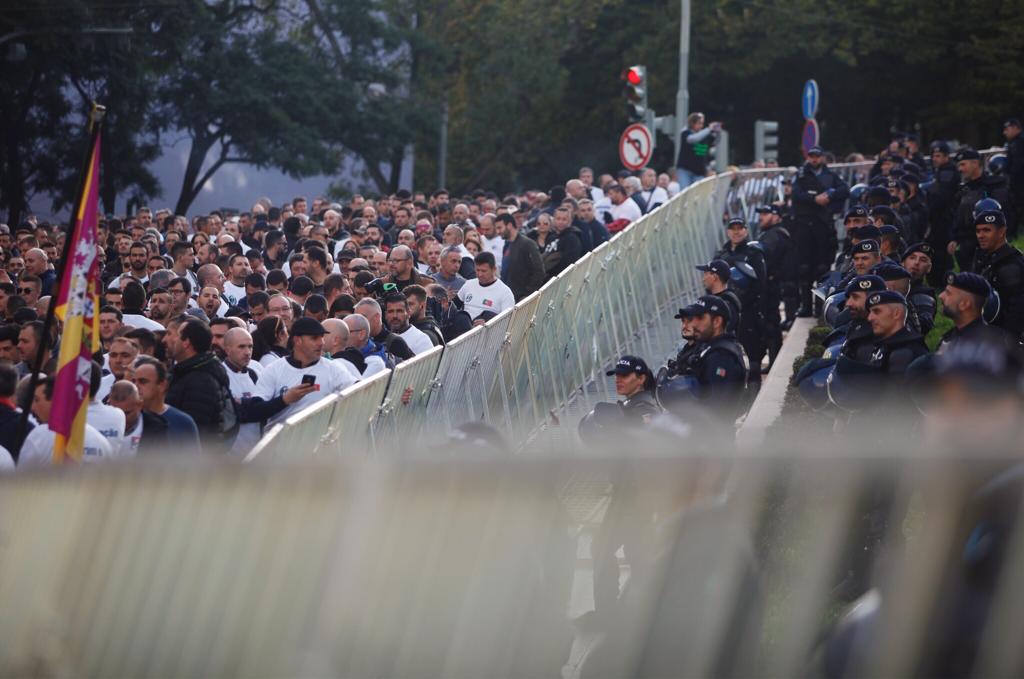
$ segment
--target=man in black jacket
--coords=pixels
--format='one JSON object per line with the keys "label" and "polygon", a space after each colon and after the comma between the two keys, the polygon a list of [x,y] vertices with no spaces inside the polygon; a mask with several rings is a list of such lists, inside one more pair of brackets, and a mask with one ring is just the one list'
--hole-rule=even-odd
{"label": "man in black jacket", "polygon": [[1007,242],[1007,232],[1006,219],[1003,213],[995,210],[987,210],[979,213],[976,218],[976,237],[979,249],[974,259],[972,271],[984,277],[1000,296],[1000,310],[992,325],[1005,329],[1018,342],[1024,334],[1024,255],[1015,247]]}
{"label": "man in black jacket", "polygon": [[945,273],[952,267],[952,260],[947,248],[952,237],[953,214],[955,205],[954,201],[959,187],[960,175],[950,157],[950,147],[945,141],[935,141],[931,146],[931,154],[933,177],[924,196],[928,211],[928,227],[924,239],[934,250],[933,269],[928,282],[934,287],[941,287]]}
{"label": "man in black jacket", "polygon": [[495,219],[500,234],[505,241],[501,266],[501,280],[512,290],[515,300],[519,301],[538,289],[544,284],[546,276],[539,248],[534,240],[529,238],[521,237],[514,217],[509,214],[500,214]]}
{"label": "man in black jacket", "polygon": [[1007,141],[1007,151],[1009,188],[1013,203],[1014,214],[1018,216],[1024,213],[1024,138],[1021,134],[1022,128],[1021,121],[1017,118],[1011,118],[1004,122],[1003,133]]}
{"label": "man in black jacket", "polygon": [[25,437],[34,425],[28,420],[24,430],[19,438],[19,420],[22,414],[17,408],[15,401],[15,393],[19,379],[18,373],[13,364],[8,361],[0,361],[0,445],[8,451],[16,461]]}
{"label": "man in black jacket", "polygon": [[974,148],[966,147],[957,154],[957,166],[963,180],[954,202],[955,210],[952,238],[947,251],[956,258],[961,269],[971,268],[978,246],[978,242],[975,233],[975,205],[984,198],[992,198],[1000,203],[1008,232],[1011,238],[1016,234],[1016,218],[1014,214],[1006,177],[991,175],[985,171],[980,154]]}
{"label": "man in black jacket", "polygon": [[801,305],[798,316],[808,317],[813,315],[811,290],[816,280],[829,269],[836,251],[832,212],[842,207],[849,195],[849,188],[843,180],[826,166],[823,149],[817,145],[808,149],[807,161],[799,171],[793,182],[792,197],[795,221],[798,231],[794,235],[799,255],[799,282]]}
{"label": "man in black jacket", "polygon": [[194,420],[202,438],[204,449],[222,447],[231,443],[238,427],[238,420],[230,394],[230,384],[223,365],[210,350],[212,345],[212,332],[208,324],[199,319],[190,318],[177,325],[172,324],[168,329],[164,340],[168,355],[174,360],[171,383],[165,399],[166,403],[184,412]]}
{"label": "man in black jacket", "polygon": [[553,226],[557,233],[556,238],[545,247],[545,252],[557,251],[559,255],[558,263],[547,272],[549,277],[556,276],[583,256],[583,247],[580,230],[572,224],[572,214],[570,209],[566,207],[557,207],[553,215]]}

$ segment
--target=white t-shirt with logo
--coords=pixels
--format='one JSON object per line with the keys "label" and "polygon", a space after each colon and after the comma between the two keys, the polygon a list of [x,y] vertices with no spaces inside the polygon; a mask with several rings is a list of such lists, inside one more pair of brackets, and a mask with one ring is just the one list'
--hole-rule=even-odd
{"label": "white t-shirt with logo", "polygon": [[498,235],[491,238],[482,237],[482,241],[485,252],[490,252],[494,255],[496,262],[496,267],[500,270],[503,257],[503,252],[505,244],[505,239]]}
{"label": "white t-shirt with logo", "polygon": [[[19,467],[52,465],[56,434],[44,423],[35,427],[27,436],[22,447],[18,463]],[[112,459],[117,456],[118,452],[101,433],[87,423],[85,427],[85,431],[82,462],[90,462]]]}
{"label": "white t-shirt with logo", "polygon": [[126,418],[124,413],[121,409],[104,404],[97,399],[89,403],[87,411],[87,423],[94,428],[108,440],[112,447],[120,448],[125,435]]}
{"label": "white t-shirt with logo", "polygon": [[228,280],[224,282],[222,298],[232,306],[237,306],[240,302],[246,298],[246,293],[244,283],[242,286],[238,286]]}
{"label": "white t-shirt with logo", "polygon": [[506,309],[514,307],[515,302],[514,295],[508,286],[499,279],[486,286],[482,285],[477,278],[466,281],[458,293],[458,297],[464,302],[464,309],[474,321],[482,313],[487,311],[499,314]]}
{"label": "white t-shirt with logo", "polygon": [[410,324],[409,328],[405,331],[399,334],[414,354],[424,353],[432,348],[433,344],[429,337],[422,331]]}
{"label": "white t-shirt with logo", "polygon": [[328,359],[322,358],[312,365],[300,368],[293,364],[289,357],[283,357],[264,367],[264,371],[257,382],[254,395],[268,401],[282,394],[290,388],[300,384],[304,375],[315,375],[318,389],[288,406],[268,421],[267,426],[283,420],[295,413],[355,383],[356,379],[342,366]]}
{"label": "white t-shirt with logo", "polygon": [[[256,393],[256,385],[264,368],[257,361],[250,361],[245,372],[235,372],[225,361],[224,366],[229,379],[229,386],[232,397],[238,402],[254,397]],[[232,453],[247,454],[259,440],[261,436],[261,427],[259,422],[248,422],[240,425],[238,434],[231,450]],[[256,381],[254,381],[248,370],[256,374]]]}

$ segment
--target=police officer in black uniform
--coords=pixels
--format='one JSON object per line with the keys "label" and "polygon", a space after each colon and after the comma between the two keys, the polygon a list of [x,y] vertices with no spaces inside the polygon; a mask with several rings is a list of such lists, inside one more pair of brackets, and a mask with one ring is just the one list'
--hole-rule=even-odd
{"label": "police officer in black uniform", "polygon": [[[840,251],[835,260],[834,269],[844,276],[852,269],[851,248],[858,241],[868,236],[861,236],[862,229],[870,223],[868,211],[865,206],[857,204],[851,206],[844,216],[845,237],[842,241]],[[877,233],[875,239],[877,240]]]}
{"label": "police officer in black uniform", "polygon": [[954,327],[943,335],[940,345],[936,348],[936,353],[942,353],[958,342],[966,340],[985,341],[992,332],[983,317],[983,309],[991,291],[988,281],[980,275],[969,272],[949,272],[947,276],[947,285],[938,296],[943,306],[943,313],[954,322]]}
{"label": "police officer in black uniform", "polygon": [[952,267],[952,260],[947,250],[952,234],[955,198],[959,188],[960,177],[955,165],[951,160],[949,144],[942,141],[936,141],[931,146],[932,179],[923,190],[925,202],[928,210],[928,228],[923,240],[934,248],[933,270],[928,279],[932,286],[941,285],[944,273]]}
{"label": "police officer in black uniform", "polygon": [[901,200],[897,213],[904,225],[904,238],[912,242],[921,240],[925,237],[928,227],[928,208],[920,194],[919,188],[921,181],[917,174],[909,173],[899,179],[902,183],[900,196]]}
{"label": "police officer in black uniform", "polygon": [[730,422],[735,420],[745,406],[744,394],[748,378],[748,362],[742,347],[734,335],[727,330],[731,319],[728,306],[718,296],[704,295],[686,310],[694,319],[695,338],[704,345],[694,365],[695,375],[701,387],[700,401],[716,414]]}
{"label": "police officer in black uniform", "polygon": [[761,364],[766,352],[763,290],[767,277],[764,255],[761,249],[750,244],[748,226],[743,218],[731,218],[727,225],[727,240],[715,255],[715,259],[724,261],[737,270],[737,275],[733,277],[731,286],[739,297],[742,311],[737,326],[737,334],[750,362],[750,383],[760,383]]}
{"label": "police officer in black uniform", "polygon": [[695,375],[694,367],[702,346],[696,338],[694,331],[694,319],[690,312],[690,306],[679,309],[674,318],[681,320],[681,335],[683,342],[674,359],[668,360],[666,368],[669,377],[681,375]]}
{"label": "police officer in black uniform", "polygon": [[980,154],[973,148],[965,147],[957,154],[957,166],[963,181],[954,200],[955,210],[952,239],[948,247],[948,252],[955,255],[961,269],[970,269],[978,246],[975,231],[975,204],[986,198],[991,198],[999,202],[1003,210],[1003,219],[1011,235],[1016,233],[1016,219],[1012,211],[1011,199],[1006,177],[991,175],[985,170]]}
{"label": "police officer in black uniform", "polygon": [[871,274],[854,277],[845,288],[846,298],[843,313],[840,317],[840,322],[826,340],[827,346],[831,346],[840,339],[843,341],[842,351],[851,358],[864,363],[868,362],[873,351],[874,335],[868,319],[867,302],[868,297],[877,292],[887,290],[886,282],[879,276]]}
{"label": "police officer in black uniform", "polygon": [[921,323],[922,333],[927,334],[933,328],[936,311],[935,292],[927,283],[927,278],[932,269],[932,264],[935,251],[930,244],[923,242],[917,242],[907,247],[901,254],[900,259],[903,266],[911,275],[911,281],[908,300],[915,308]]}
{"label": "police officer in black uniform", "polygon": [[661,411],[654,396],[655,381],[653,374],[644,360],[636,356],[624,355],[617,362],[614,368],[606,372],[607,376],[615,376],[616,391],[619,396],[624,396],[625,400],[618,402],[627,423],[634,424],[647,424],[654,415]]}
{"label": "police officer in black uniform", "polygon": [[743,306],[737,293],[728,287],[731,276],[731,268],[726,260],[716,259],[705,265],[696,265],[696,269],[702,272],[702,280],[707,294],[716,296],[725,301],[731,311],[727,328],[730,333],[737,334],[739,325],[743,310]]}
{"label": "police officer in black uniform", "polygon": [[1021,121],[1017,118],[1011,118],[1004,122],[1003,133],[1007,141],[1006,149],[1007,165],[1007,173],[1014,212],[1018,219],[1024,214],[1024,138]]}
{"label": "police officer in black uniform", "polygon": [[794,213],[799,229],[794,235],[799,253],[800,268],[799,272],[801,307],[797,315],[805,317],[814,316],[811,290],[816,280],[828,271],[834,256],[834,230],[832,213],[842,208],[849,194],[849,188],[843,180],[826,166],[822,147],[815,146],[808,149],[807,161],[800,169],[793,183],[792,197]]}
{"label": "police officer in black uniform", "polygon": [[795,250],[792,246],[792,236],[782,223],[782,207],[774,204],[756,209],[759,216],[759,238],[758,243],[764,255],[766,275],[762,296],[762,304],[764,321],[765,339],[771,366],[781,348],[782,340],[782,320],[780,312],[784,287],[791,287],[795,290],[797,282],[795,276],[796,267]]}
{"label": "police officer in black uniform", "polygon": [[931,329],[931,325],[925,330],[916,308],[909,298],[911,283],[911,275],[904,267],[890,260],[885,260],[872,268],[872,273],[881,277],[886,283],[887,289],[897,291],[907,299],[907,306],[906,327],[913,332],[924,335]]}
{"label": "police officer in black uniform", "polygon": [[1024,255],[1015,247],[1007,242],[1007,225],[1004,213],[997,210],[987,210],[979,213],[975,220],[977,224],[975,232],[978,249],[970,270],[983,276],[1000,296],[1000,311],[992,324],[1007,331],[1016,341],[1020,341],[1024,332]]}

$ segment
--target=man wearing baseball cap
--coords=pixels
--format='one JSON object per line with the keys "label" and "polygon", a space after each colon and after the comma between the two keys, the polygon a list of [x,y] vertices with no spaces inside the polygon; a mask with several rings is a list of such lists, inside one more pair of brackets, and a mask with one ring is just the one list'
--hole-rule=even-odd
{"label": "man wearing baseball cap", "polygon": [[737,294],[727,286],[731,276],[731,268],[727,261],[716,259],[704,265],[698,265],[694,267],[703,274],[702,279],[706,293],[720,298],[728,305],[730,313],[728,328],[730,332],[735,333],[742,314],[742,304]]}
{"label": "man wearing baseball cap", "polygon": [[355,383],[356,379],[341,364],[322,357],[326,329],[312,317],[301,317],[294,321],[291,331],[293,349],[290,355],[277,360],[265,367],[255,387],[254,396],[269,402],[299,384],[313,384],[316,388],[279,412],[267,422],[268,426],[285,419],[291,415]]}
{"label": "man wearing baseball cap", "polygon": [[797,231],[794,236],[799,249],[799,289],[801,304],[798,316],[809,317],[814,315],[811,292],[815,283],[831,266],[838,245],[832,223],[832,212],[842,208],[849,194],[849,189],[846,183],[826,166],[823,150],[816,146],[808,149],[806,163],[802,166],[793,182],[792,197],[794,214]]}
{"label": "man wearing baseball cap", "polygon": [[764,318],[764,335],[770,362],[773,363],[781,347],[782,337],[782,319],[780,313],[780,306],[784,301],[788,319],[796,310],[796,305],[790,301],[795,298],[796,286],[795,272],[797,265],[792,237],[788,229],[782,224],[783,216],[783,207],[777,203],[755,209],[759,216],[759,244],[764,253],[766,276],[762,294],[762,303]]}
{"label": "man wearing baseball cap", "polygon": [[766,276],[766,266],[762,249],[751,245],[748,239],[749,231],[746,219],[739,217],[729,219],[726,228],[727,239],[714,258],[725,262],[738,273],[733,279],[740,302],[742,312],[736,326],[736,334],[744,348],[752,367],[749,377],[751,382],[760,382],[762,360],[766,353],[763,292]]}
{"label": "man wearing baseball cap", "polygon": [[1000,296],[1000,310],[992,324],[1002,328],[1019,340],[1024,332],[1024,255],[1015,247],[1007,242],[1007,225],[1004,213],[997,210],[985,210],[977,214],[975,231],[978,250],[969,270],[982,276]]}
{"label": "man wearing baseball cap", "polygon": [[714,412],[729,422],[734,421],[745,405],[743,397],[748,377],[748,362],[742,347],[733,334],[727,330],[731,320],[731,310],[721,298],[713,295],[704,295],[685,310],[693,317],[695,339],[705,346],[694,365],[694,373],[702,389],[700,396],[702,401]]}

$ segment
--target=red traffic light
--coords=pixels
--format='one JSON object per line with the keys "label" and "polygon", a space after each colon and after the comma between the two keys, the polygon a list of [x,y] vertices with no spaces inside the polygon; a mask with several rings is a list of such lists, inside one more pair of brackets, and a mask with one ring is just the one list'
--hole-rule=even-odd
{"label": "red traffic light", "polygon": [[640,85],[643,81],[643,76],[642,67],[634,66],[623,72],[623,79],[625,80],[630,84],[635,86]]}

